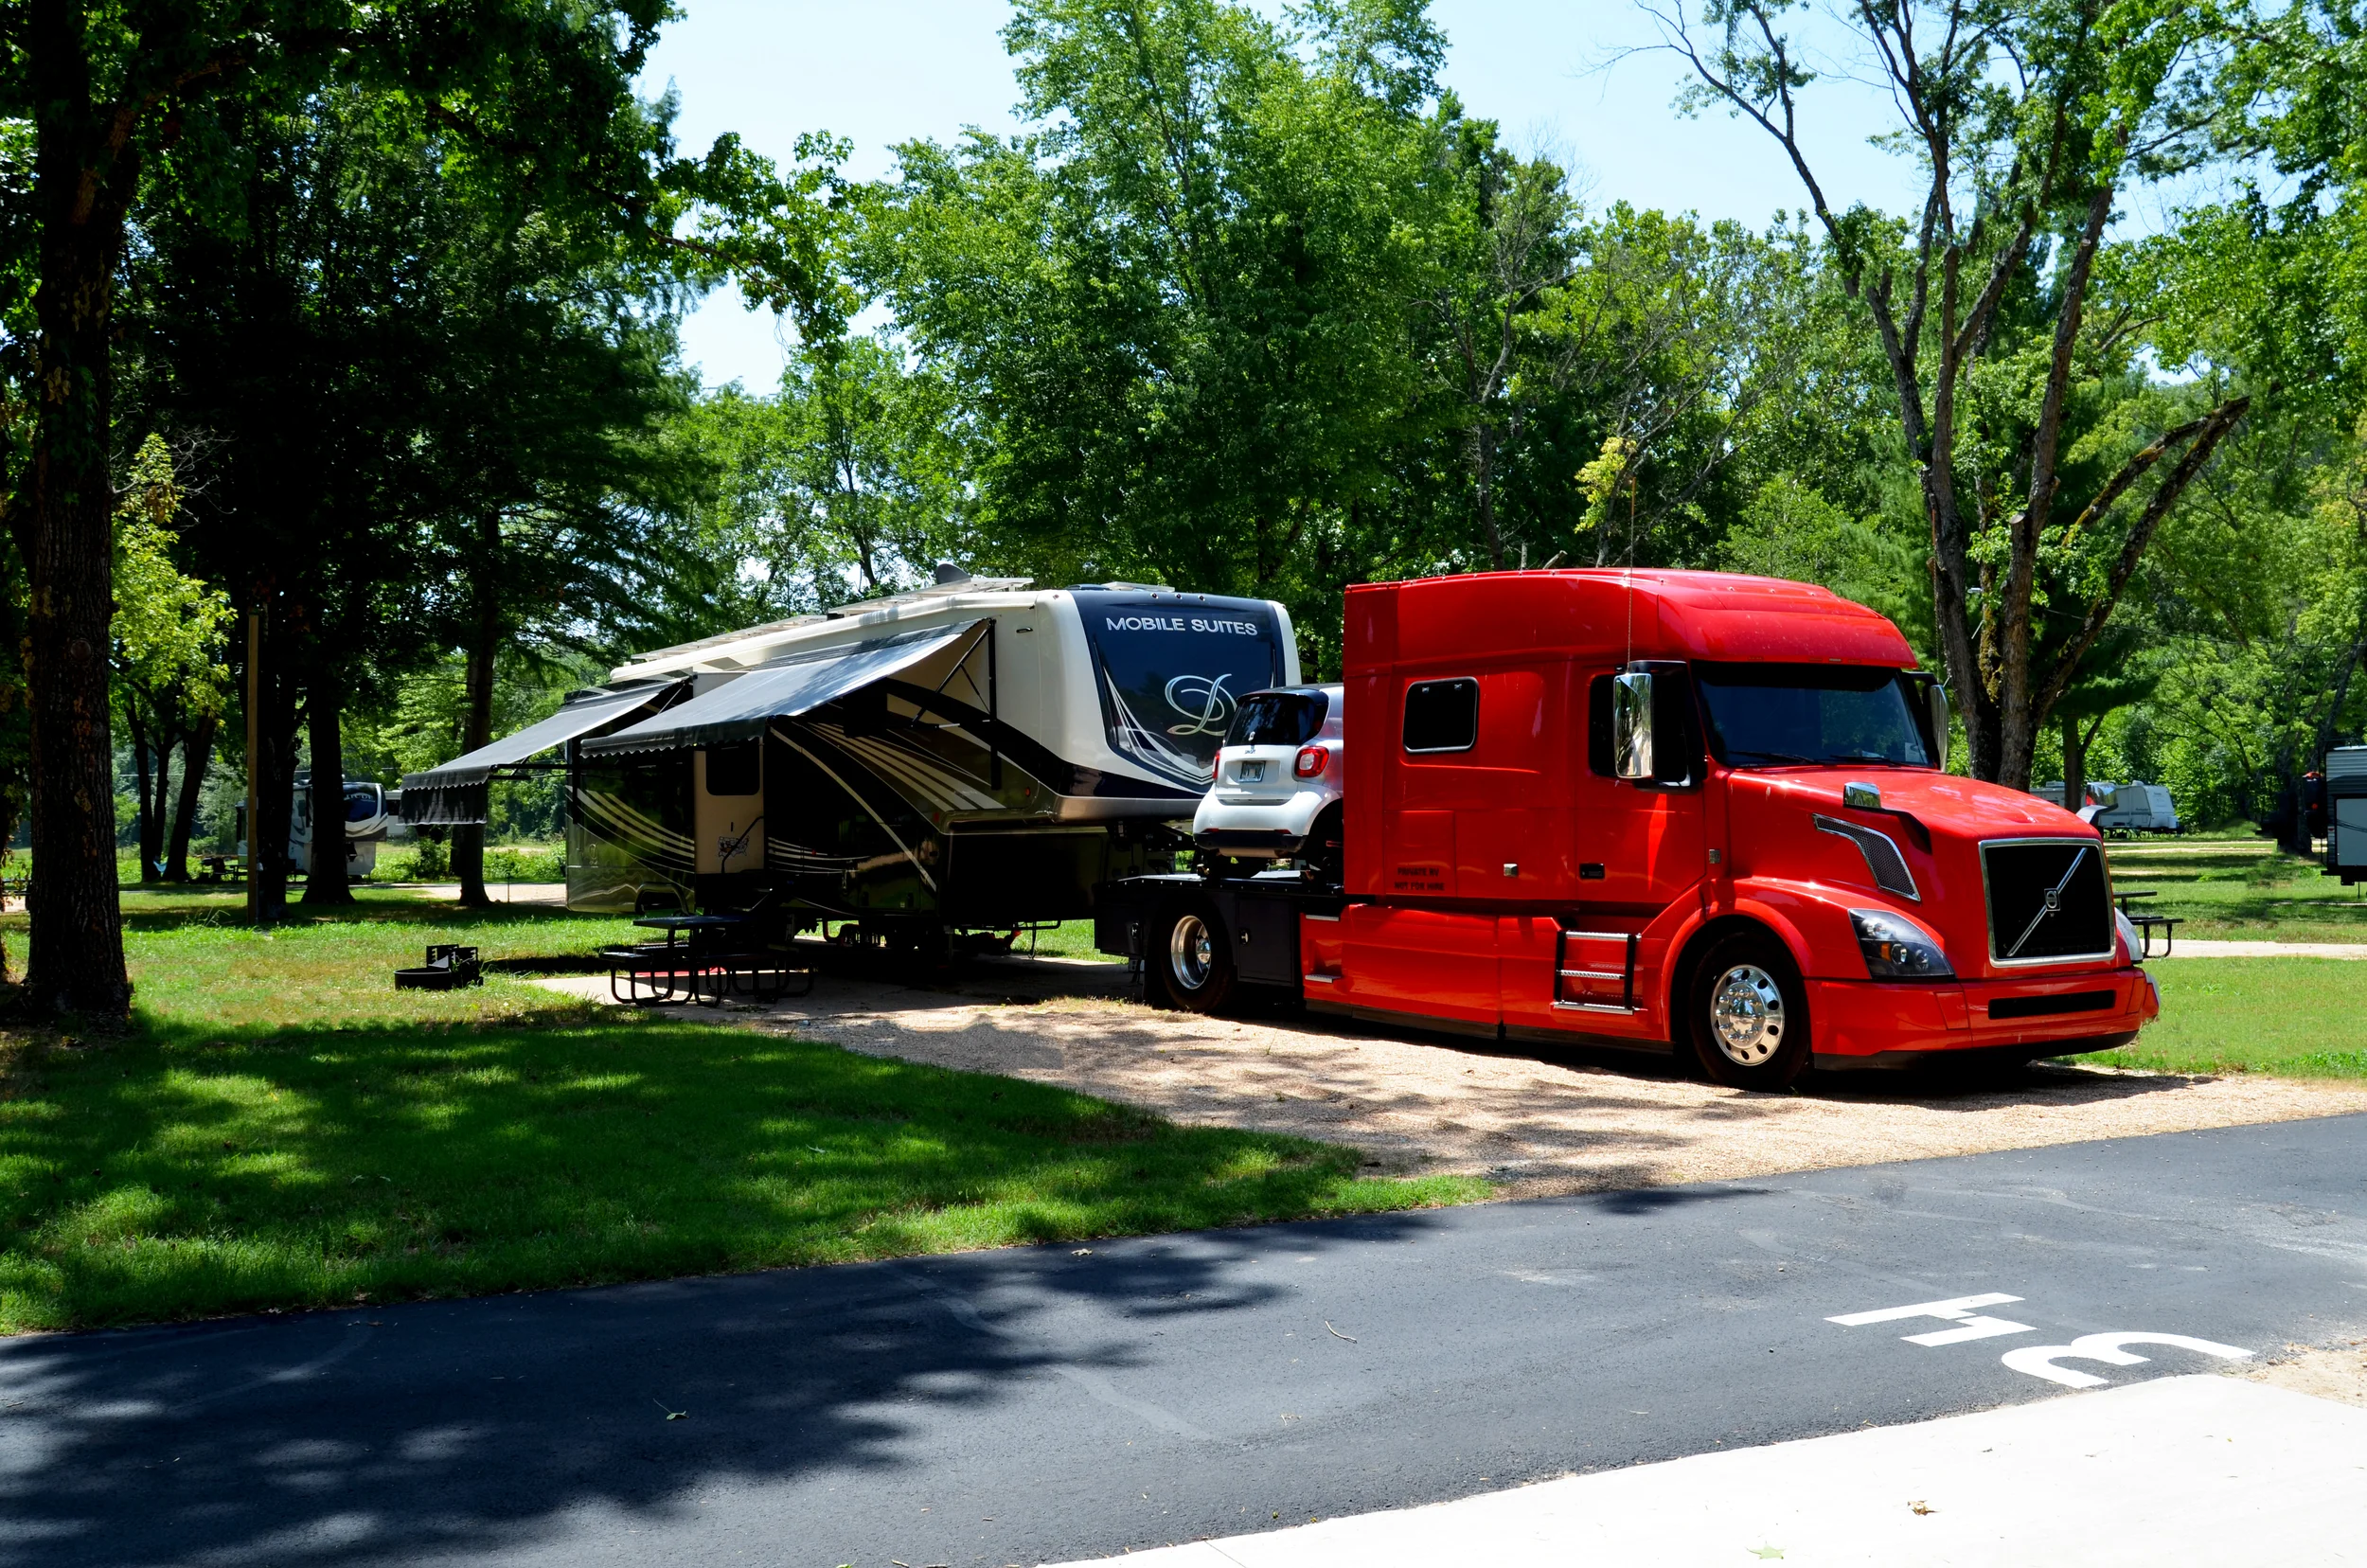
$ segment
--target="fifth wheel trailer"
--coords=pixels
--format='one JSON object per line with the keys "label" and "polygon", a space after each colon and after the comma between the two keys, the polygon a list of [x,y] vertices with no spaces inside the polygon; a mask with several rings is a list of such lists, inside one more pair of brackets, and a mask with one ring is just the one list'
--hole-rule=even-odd
{"label": "fifth wheel trailer", "polygon": [[543,722],[404,781],[403,814],[418,825],[483,822],[489,782],[542,768],[567,777],[567,903],[578,911],[769,910],[792,932],[833,922],[866,938],[931,948],[952,932],[989,932],[1090,915],[1095,888],[1110,880],[1166,867],[1211,775],[1215,754],[1240,696],[1299,679],[1293,630],[1280,604],[1118,583],[1054,589],[942,570],[934,586],[655,651],[629,661]]}
{"label": "fifth wheel trailer", "polygon": [[1107,889],[1095,913],[1098,945],[1141,961],[1154,988],[1176,1006],[1214,1007],[1243,982],[1299,996],[1309,1009],[1492,1038],[1682,1050],[1730,1084],[1776,1087],[1806,1066],[1888,1065],[1967,1048],[2036,1058],[2124,1044],[2160,1007],[2115,908],[2100,834],[2078,817],[2026,793],[1945,773],[1946,700],[1889,619],[1814,586],[1724,574],[1576,570],[1489,574],[1349,588],[1344,623],[1345,854],[1342,878],[1140,876]]}

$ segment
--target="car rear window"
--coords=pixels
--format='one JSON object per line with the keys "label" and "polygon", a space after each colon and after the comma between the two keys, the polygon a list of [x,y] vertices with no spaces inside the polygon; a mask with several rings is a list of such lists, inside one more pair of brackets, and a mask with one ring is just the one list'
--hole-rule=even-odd
{"label": "car rear window", "polygon": [[1328,698],[1325,693],[1266,692],[1250,694],[1240,702],[1223,743],[1229,746],[1300,745],[1312,739],[1320,730],[1327,715]]}

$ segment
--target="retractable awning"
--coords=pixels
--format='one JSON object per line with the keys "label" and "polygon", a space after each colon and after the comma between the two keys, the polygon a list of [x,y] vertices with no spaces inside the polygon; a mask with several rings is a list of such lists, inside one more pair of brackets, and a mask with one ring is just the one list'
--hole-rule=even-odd
{"label": "retractable awning", "polygon": [[486,821],[488,783],[495,774],[608,725],[634,718],[654,705],[661,705],[689,687],[685,680],[647,680],[585,689],[569,695],[559,711],[545,720],[428,771],[403,775],[400,812],[403,821],[417,825],[466,825]]}
{"label": "retractable awning", "polygon": [[623,729],[584,742],[580,752],[587,757],[708,746],[756,739],[773,719],[797,716],[914,666],[978,631],[980,620],[950,628],[933,629],[800,654],[750,668],[731,683]]}

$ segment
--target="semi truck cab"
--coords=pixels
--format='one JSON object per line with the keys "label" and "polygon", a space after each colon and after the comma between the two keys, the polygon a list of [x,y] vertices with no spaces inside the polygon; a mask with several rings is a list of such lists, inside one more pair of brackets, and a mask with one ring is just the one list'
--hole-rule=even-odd
{"label": "semi truck cab", "polygon": [[1243,983],[1294,989],[1311,1009],[1480,1036],[1681,1051],[1722,1083],[1774,1089],[1806,1068],[1897,1064],[1969,1048],[2032,1058],[2126,1043],[2160,1007],[2126,923],[2115,916],[2100,834],[2038,797],[1946,773],[1946,697],[1888,618],[1815,586],[1719,573],[1576,570],[1490,574],[1352,587],[1346,597],[1344,668],[1344,867],[1334,881],[1273,871],[1250,879],[1145,877],[1106,888],[1096,918],[1103,947],[1141,960],[1152,989],[1179,1007],[1219,1007]]}

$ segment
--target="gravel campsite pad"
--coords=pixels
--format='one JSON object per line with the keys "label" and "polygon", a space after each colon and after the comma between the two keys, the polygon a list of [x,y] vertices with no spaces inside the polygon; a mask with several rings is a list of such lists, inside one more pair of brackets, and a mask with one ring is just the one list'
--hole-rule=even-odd
{"label": "gravel campsite pad", "polygon": [[[1175,1121],[1298,1134],[1361,1149],[1375,1173],[1483,1175],[1521,1197],[1716,1180],[2367,1111],[2367,1089],[2252,1077],[2179,1077],[2089,1067],[2038,1067],[2019,1083],[1980,1085],[1883,1074],[1816,1075],[1797,1094],[1755,1095],[1678,1077],[1664,1060],[1419,1035],[1313,1016],[1219,1018],[1164,1011],[1125,1000],[1125,973],[1114,965],[1058,961],[982,963],[952,983],[930,988],[825,975],[810,998],[706,1014],[880,1056],[1055,1084],[1154,1111]],[[573,994],[606,997],[606,977],[543,981]]]}

